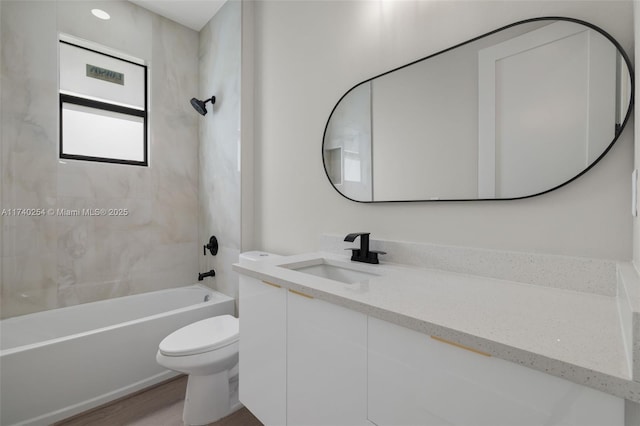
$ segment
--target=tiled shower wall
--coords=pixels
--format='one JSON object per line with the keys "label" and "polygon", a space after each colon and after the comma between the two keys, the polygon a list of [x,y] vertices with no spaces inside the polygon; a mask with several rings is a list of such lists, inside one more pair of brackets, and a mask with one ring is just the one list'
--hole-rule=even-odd
{"label": "tiled shower wall", "polygon": [[[2,216],[2,263],[0,271],[0,314],[3,318],[90,301],[188,284],[196,282],[201,241],[198,237],[198,122],[200,118],[191,108],[188,99],[198,95],[198,33],[127,2],[25,1],[2,0],[0,4],[1,70],[1,209],[28,208],[60,209],[103,208],[128,208],[127,217]],[[58,159],[58,116],[57,49],[58,31],[89,40],[148,61],[150,96],[150,167],[142,167]],[[111,13],[112,19],[105,23],[92,18],[87,11],[101,5]]]}
{"label": "tiled shower wall", "polygon": [[218,254],[214,257],[208,253],[204,256],[200,253],[200,268],[202,272],[212,269],[216,270],[216,278],[205,278],[205,283],[228,295],[237,299],[238,287],[238,276],[231,269],[231,265],[237,261],[240,250],[241,209],[240,184],[240,102],[241,58],[241,1],[228,1],[200,32],[200,82],[199,95],[204,98],[216,95],[216,104],[211,108],[207,105],[210,113],[200,118],[199,185],[199,239],[202,245],[214,234],[217,238],[220,246]]}

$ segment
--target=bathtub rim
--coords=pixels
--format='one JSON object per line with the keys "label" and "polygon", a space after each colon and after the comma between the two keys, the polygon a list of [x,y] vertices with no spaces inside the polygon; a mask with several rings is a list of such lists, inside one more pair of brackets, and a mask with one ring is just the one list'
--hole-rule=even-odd
{"label": "bathtub rim", "polygon": [[[192,288],[206,290],[208,294],[215,294],[223,297],[221,298],[213,298],[209,301],[196,303],[179,308],[143,317],[133,320],[126,321],[103,327],[93,329],[60,337],[49,339],[5,349],[0,349],[0,360],[5,356],[13,355],[20,352],[74,339],[90,335],[99,332],[112,330],[128,326],[134,323],[151,321],[171,314],[177,314],[191,310],[193,306],[198,305],[203,307],[234,299],[231,297],[211,288],[201,284],[191,284],[189,285],[135,294],[85,303],[56,309],[63,309],[86,304],[106,302],[123,298],[142,295],[152,293],[159,293],[170,292],[175,290]],[[17,318],[22,316],[10,317]]]}

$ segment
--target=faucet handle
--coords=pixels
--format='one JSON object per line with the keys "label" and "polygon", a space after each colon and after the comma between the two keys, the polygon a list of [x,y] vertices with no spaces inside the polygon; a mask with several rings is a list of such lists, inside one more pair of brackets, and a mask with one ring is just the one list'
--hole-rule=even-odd
{"label": "faucet handle", "polygon": [[368,253],[367,260],[364,261],[368,263],[378,264],[379,262],[378,255],[383,255],[387,253],[383,251],[370,250]]}
{"label": "faucet handle", "polygon": [[218,250],[218,242],[216,237],[215,236],[211,236],[208,244],[203,246],[203,255],[206,255],[207,248],[214,257],[217,254]]}
{"label": "faucet handle", "polygon": [[378,255],[383,255],[387,253],[383,251],[370,250],[364,253],[360,248],[348,248],[344,250],[351,250],[352,252],[351,260],[361,262],[373,264],[378,264],[379,262]]}
{"label": "faucet handle", "polygon": [[352,247],[354,248],[347,248],[344,250],[350,250],[352,251],[351,258],[352,261],[361,261],[362,257],[363,258],[361,253],[362,253],[361,249],[357,247]]}

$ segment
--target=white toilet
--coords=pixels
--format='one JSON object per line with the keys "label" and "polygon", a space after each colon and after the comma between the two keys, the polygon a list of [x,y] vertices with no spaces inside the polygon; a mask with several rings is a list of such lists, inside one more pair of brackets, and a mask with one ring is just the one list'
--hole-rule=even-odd
{"label": "white toilet", "polygon": [[183,420],[186,425],[204,425],[215,421],[237,410],[241,405],[237,400],[237,388],[235,399],[230,394],[230,382],[234,377],[237,385],[237,371],[239,344],[239,330],[238,319],[230,315],[222,315],[195,322],[172,333],[160,342],[156,357],[157,363],[169,369],[188,374],[188,381],[183,416]]}

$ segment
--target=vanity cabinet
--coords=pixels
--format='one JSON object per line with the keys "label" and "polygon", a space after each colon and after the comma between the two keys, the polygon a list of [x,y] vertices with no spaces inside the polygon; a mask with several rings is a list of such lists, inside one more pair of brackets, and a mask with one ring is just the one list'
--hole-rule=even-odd
{"label": "vanity cabinet", "polygon": [[367,363],[367,315],[297,293],[289,291],[287,297],[287,425],[345,425],[354,426],[367,424],[366,389]]}
{"label": "vanity cabinet", "polygon": [[378,426],[423,425],[458,425],[491,426],[502,425],[537,426],[541,425],[624,426],[623,399],[503,360],[474,352],[436,340],[427,335],[387,322],[369,317],[368,334],[368,418]]}
{"label": "vanity cabinet", "polygon": [[240,276],[240,400],[264,425],[362,425],[393,426],[410,425],[433,426],[447,425],[458,426],[555,426],[624,426],[624,400],[596,390],[467,348],[436,339],[431,336],[256,279]]}
{"label": "vanity cabinet", "polygon": [[240,400],[264,425],[367,425],[366,401],[367,351],[367,316],[302,294],[289,291],[276,285],[241,275],[239,295],[240,324],[239,389]]}
{"label": "vanity cabinet", "polygon": [[264,425],[286,425],[286,327],[287,295],[286,289],[252,278],[241,275],[239,282],[240,337],[239,342],[239,399]]}

